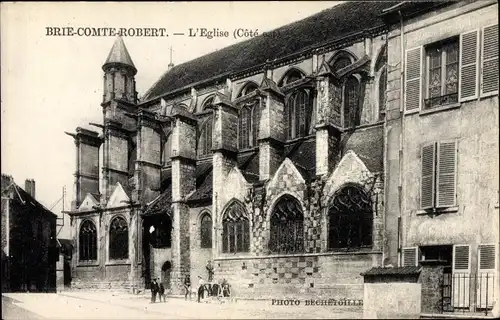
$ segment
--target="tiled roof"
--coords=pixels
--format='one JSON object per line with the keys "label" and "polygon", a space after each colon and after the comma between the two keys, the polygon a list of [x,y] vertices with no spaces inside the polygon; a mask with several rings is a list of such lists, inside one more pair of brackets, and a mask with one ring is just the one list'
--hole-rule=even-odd
{"label": "tiled roof", "polygon": [[104,64],[104,66],[108,64],[118,63],[130,66],[134,68],[135,70],[135,66],[121,37],[117,37],[111,50]]}
{"label": "tiled roof", "polygon": [[148,206],[144,213],[145,217],[146,216],[161,214],[165,214],[165,213],[171,216],[171,210],[172,194],[171,183],[160,195],[160,196],[153,201],[153,203]]}
{"label": "tiled roof", "polygon": [[374,127],[363,129],[359,129],[351,133],[347,133],[342,137],[344,146],[342,151],[344,155],[349,150],[354,151],[372,173],[381,172],[383,169],[383,126]]}
{"label": "tiled roof", "polygon": [[179,65],[175,66],[164,74],[148,91],[144,96],[144,100],[150,100],[189,85],[223,75],[241,71],[260,65],[266,62],[285,57],[300,51],[316,47],[328,42],[333,42],[368,29],[383,26],[384,22],[380,16],[382,10],[393,6],[402,1],[349,1],[320,12],[302,20],[286,25],[275,30],[276,37],[259,36],[230,46]]}
{"label": "tiled roof", "polygon": [[384,275],[415,275],[420,273],[420,267],[414,266],[408,266],[404,267],[374,267],[367,271],[361,274],[363,276]]}
{"label": "tiled roof", "polygon": [[253,183],[259,180],[259,161],[258,152],[249,153],[243,154],[238,155],[237,163],[238,167],[245,178],[248,182]]}
{"label": "tiled roof", "polygon": [[316,162],[315,139],[308,139],[299,141],[293,144],[287,145],[285,148],[285,154],[292,162],[307,182],[315,176]]}
{"label": "tiled roof", "polygon": [[20,206],[25,207],[29,207],[34,208],[36,212],[51,218],[57,218],[57,215],[52,212],[44,206],[23,189],[14,182],[4,190],[1,191],[4,192],[10,188],[14,188],[15,192],[14,193],[14,199]]}
{"label": "tiled roof", "polygon": [[203,177],[199,177],[199,186],[197,182],[197,188],[195,192],[190,196],[188,200],[191,201],[199,201],[208,200],[212,199],[212,194],[213,174],[212,169],[210,166],[210,171]]}

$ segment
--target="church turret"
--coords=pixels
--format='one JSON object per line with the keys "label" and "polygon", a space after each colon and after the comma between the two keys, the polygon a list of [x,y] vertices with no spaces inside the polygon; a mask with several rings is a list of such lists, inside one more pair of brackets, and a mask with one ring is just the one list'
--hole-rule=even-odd
{"label": "church turret", "polygon": [[136,85],[134,76],[136,75],[137,71],[122,38],[118,36],[102,68],[105,73],[104,76],[104,86],[103,103],[109,102],[113,99],[120,99],[135,104],[137,101]]}

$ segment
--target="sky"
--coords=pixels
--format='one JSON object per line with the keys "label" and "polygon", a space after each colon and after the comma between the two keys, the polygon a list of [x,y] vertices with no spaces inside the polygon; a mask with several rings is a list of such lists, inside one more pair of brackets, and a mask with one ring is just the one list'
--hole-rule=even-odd
{"label": "sky", "polygon": [[[173,50],[173,64],[179,64],[238,42],[249,39],[244,37],[235,39],[232,32],[237,28],[262,31],[268,31],[304,18],[340,3],[333,1],[297,1],[291,2],[263,1],[259,2],[98,3],[5,3],[1,4],[1,172],[12,176],[18,185],[24,187],[24,179],[34,179],[36,183],[36,199],[61,217],[62,204],[62,187],[66,186],[65,210],[68,210],[73,196],[74,172],[76,168],[75,147],[73,139],[63,132],[74,132],[77,126],[99,131],[97,127],[90,126],[89,122],[102,123],[103,72],[101,68],[115,40],[114,36],[47,36],[47,27],[62,27],[125,28],[164,28],[170,37],[160,37],[128,36],[123,38],[138,72],[136,76],[137,90],[141,97],[165,71],[170,60],[170,46]],[[204,37],[173,36],[173,33],[189,33],[189,28],[203,28],[228,31],[230,36],[209,38]],[[67,235],[64,229],[61,236]]]}

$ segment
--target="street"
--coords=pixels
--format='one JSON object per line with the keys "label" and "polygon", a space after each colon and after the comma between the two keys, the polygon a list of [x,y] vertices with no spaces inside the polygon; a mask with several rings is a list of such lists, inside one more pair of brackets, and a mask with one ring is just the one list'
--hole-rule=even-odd
{"label": "street", "polygon": [[66,292],[57,294],[21,293],[2,294],[2,319],[9,319],[146,319],[223,319],[260,318],[287,319],[320,318],[362,318],[362,307],[344,306],[307,306],[303,303],[298,306],[283,306],[272,305],[271,301],[247,300],[241,300],[234,302],[219,303],[215,301],[198,303],[194,301],[185,301],[180,298],[167,298],[167,302],[151,304],[148,295],[135,295],[124,293],[98,292]]}

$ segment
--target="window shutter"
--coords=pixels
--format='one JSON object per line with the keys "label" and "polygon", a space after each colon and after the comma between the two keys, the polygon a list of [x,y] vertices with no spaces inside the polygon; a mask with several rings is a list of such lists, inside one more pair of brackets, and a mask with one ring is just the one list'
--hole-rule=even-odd
{"label": "window shutter", "polygon": [[482,48],[481,83],[481,96],[487,96],[495,94],[498,94],[499,77],[498,52],[498,24],[489,26],[483,28],[482,37]]}
{"label": "window shutter", "polygon": [[496,249],[494,244],[490,245],[488,245],[482,244],[484,245],[479,245],[479,271],[481,272],[495,270],[495,249]]}
{"label": "window shutter", "polygon": [[453,271],[455,272],[466,273],[470,272],[470,246],[468,245],[454,245],[453,250]]}
{"label": "window shutter", "polygon": [[479,261],[478,276],[476,290],[476,294],[477,298],[476,300],[478,308],[490,308],[493,306],[495,285],[495,281],[496,251],[496,246],[493,244],[481,244],[478,248]]}
{"label": "window shutter", "polygon": [[406,51],[405,68],[405,110],[408,111],[419,110],[421,106],[421,80],[422,58],[422,47],[416,47],[418,48],[413,48]]}
{"label": "window shutter", "polygon": [[477,86],[478,54],[479,34],[478,30],[460,34],[460,69],[459,80],[460,102],[476,99],[478,95]]}
{"label": "window shutter", "polygon": [[418,248],[416,247],[406,247],[408,248],[403,248],[402,266],[404,267],[409,266],[417,266],[418,262]]}
{"label": "window shutter", "polygon": [[470,246],[468,245],[453,245],[452,286],[452,306],[458,308],[468,308],[470,304]]}
{"label": "window shutter", "polygon": [[437,196],[436,207],[448,207],[456,205],[456,176],[457,144],[455,140],[449,141],[442,141],[438,143],[437,172],[437,177],[436,186],[437,190],[436,194]]}
{"label": "window shutter", "polygon": [[435,173],[435,161],[436,145],[437,144],[434,143],[423,146],[421,152],[421,190],[420,199],[421,209],[428,209],[434,207]]}

